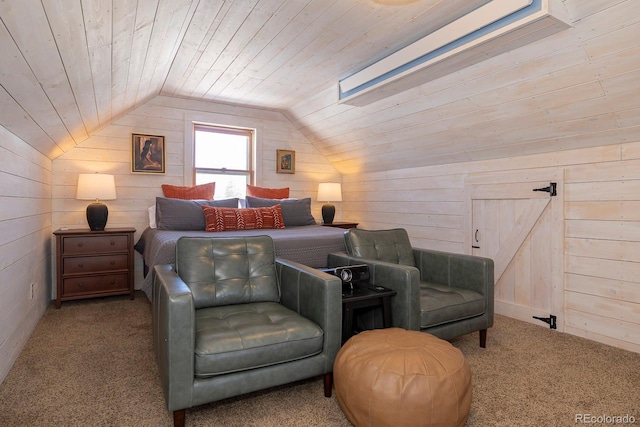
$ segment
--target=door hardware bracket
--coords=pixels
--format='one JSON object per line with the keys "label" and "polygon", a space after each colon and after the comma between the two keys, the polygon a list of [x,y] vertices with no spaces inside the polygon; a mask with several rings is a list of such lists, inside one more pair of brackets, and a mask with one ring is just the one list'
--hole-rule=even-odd
{"label": "door hardware bracket", "polygon": [[557,323],[556,325],[557,317],[554,315],[550,315],[548,318],[533,316],[534,319],[540,320],[548,324],[549,324],[550,329],[557,329]]}
{"label": "door hardware bracket", "polygon": [[478,239],[479,234],[479,230],[477,229],[476,229],[474,234],[474,238],[476,245],[472,245],[473,250],[474,249],[478,249],[481,247],[476,244],[479,242],[479,237]]}
{"label": "door hardware bracket", "polygon": [[551,182],[549,186],[535,189],[533,189],[533,191],[537,191],[546,192],[550,193],[550,197],[557,196],[557,183],[553,182]]}

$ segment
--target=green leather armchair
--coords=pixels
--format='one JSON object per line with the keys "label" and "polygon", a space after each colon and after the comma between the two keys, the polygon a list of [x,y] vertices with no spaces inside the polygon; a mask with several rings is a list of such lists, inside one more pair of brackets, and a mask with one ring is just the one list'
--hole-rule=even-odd
{"label": "green leather armchair", "polygon": [[341,281],[336,277],[297,263],[276,259],[273,241],[268,235],[242,238],[182,238],[176,243],[176,264],[155,266],[152,301],[153,344],[168,410],[173,412],[174,426],[184,426],[186,408],[324,374],[324,396],[331,397],[333,362],[341,344]]}
{"label": "green leather armchair", "polygon": [[493,325],[494,307],[494,265],[491,259],[476,256],[413,248],[405,229],[376,230],[351,229],[345,232],[346,253],[331,253],[328,260],[329,267],[362,264],[369,265],[371,283],[393,289],[398,293],[391,301],[393,326],[426,332],[443,339],[449,339],[476,331],[480,331],[480,347],[486,347],[486,330]]}

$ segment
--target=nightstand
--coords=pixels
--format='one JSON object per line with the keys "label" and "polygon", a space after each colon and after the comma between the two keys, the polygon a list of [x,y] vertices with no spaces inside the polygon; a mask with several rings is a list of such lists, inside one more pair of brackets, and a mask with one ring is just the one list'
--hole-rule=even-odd
{"label": "nightstand", "polygon": [[359,223],[344,221],[335,221],[330,224],[323,223],[320,225],[338,228],[348,229],[353,228],[357,228],[358,224]]}
{"label": "nightstand", "polygon": [[381,307],[383,316],[383,327],[388,328],[392,326],[391,309],[391,297],[396,295],[396,291],[388,288],[371,286],[367,283],[359,283],[347,284],[343,283],[342,301],[343,307],[342,332],[342,343],[344,344],[354,333],[353,327],[355,311],[360,308],[375,307]]}
{"label": "nightstand", "polygon": [[134,300],[134,254],[133,249],[135,228],[113,228],[102,231],[91,231],[87,229],[59,229],[53,233],[56,237],[56,279],[57,283],[56,308],[60,308],[62,301],[117,295],[130,294],[130,299]]}

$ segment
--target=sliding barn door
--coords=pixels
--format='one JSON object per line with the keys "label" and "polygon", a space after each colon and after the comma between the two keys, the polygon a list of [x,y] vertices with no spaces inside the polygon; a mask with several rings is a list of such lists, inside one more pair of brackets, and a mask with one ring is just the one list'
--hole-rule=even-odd
{"label": "sliding barn door", "polygon": [[[553,322],[559,330],[563,330],[563,213],[561,171],[547,170],[542,171],[471,175],[467,182],[467,235],[465,240],[469,253],[494,259],[495,268],[495,309],[497,313],[547,327]],[[549,323],[533,317],[547,319]]]}

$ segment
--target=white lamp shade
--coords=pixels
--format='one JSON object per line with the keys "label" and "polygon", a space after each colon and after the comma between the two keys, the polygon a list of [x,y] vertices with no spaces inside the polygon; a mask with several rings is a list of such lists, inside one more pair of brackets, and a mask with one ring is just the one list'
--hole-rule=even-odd
{"label": "white lamp shade", "polygon": [[81,200],[112,200],[116,199],[116,192],[114,176],[109,174],[96,174],[79,174],[78,181],[76,199]]}
{"label": "white lamp shade", "polygon": [[327,183],[319,183],[318,190],[318,201],[334,202],[338,202],[342,201],[341,187],[341,183],[334,183],[331,182]]}

